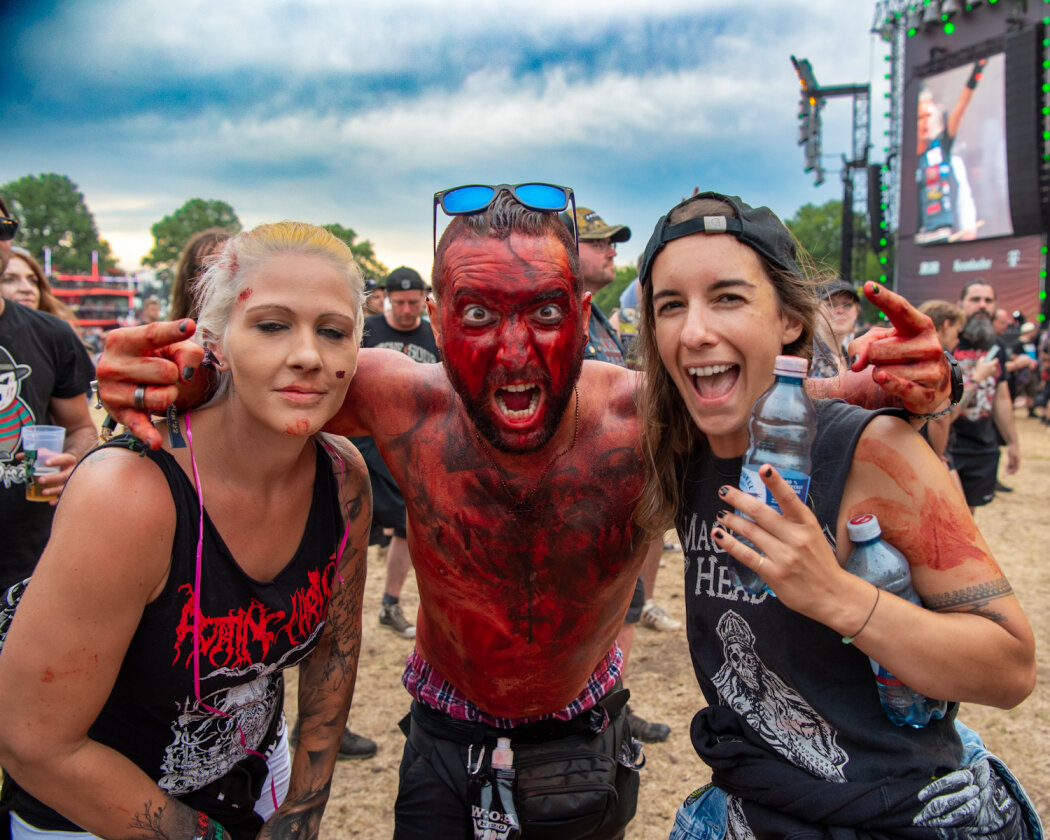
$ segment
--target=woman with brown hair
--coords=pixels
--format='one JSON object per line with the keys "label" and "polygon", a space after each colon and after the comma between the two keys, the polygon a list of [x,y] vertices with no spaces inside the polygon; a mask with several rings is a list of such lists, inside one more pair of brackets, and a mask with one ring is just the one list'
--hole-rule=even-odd
{"label": "woman with brown hair", "polygon": [[[1031,692],[1035,678],[1034,638],[1022,609],[939,459],[895,410],[872,412],[834,400],[818,400],[808,501],[804,503],[772,465],[759,466],[760,481],[780,506],[776,510],[738,489],[754,403],[772,384],[778,355],[809,357],[818,305],[813,283],[801,271],[795,241],[773,212],[718,193],[702,193],[681,203],[659,221],[640,264],[641,338],[646,375],[642,400],[645,481],[635,519],[650,531],[676,525],[685,557],[687,635],[694,670],[707,703],[690,726],[694,749],[713,769],[713,785],[692,795],[679,812],[672,838],[804,836],[944,838],[1037,836],[1018,795],[987,753],[978,761],[976,734],[954,726],[957,703],[922,728],[896,726],[882,710],[869,657],[923,696],[1012,708]],[[887,540],[904,553],[924,608],[881,589],[844,569],[851,547],[846,524],[861,513],[877,515]],[[755,593],[733,584],[729,556],[758,575],[767,588]]]}
{"label": "woman with brown hair", "polygon": [[11,250],[11,257],[0,281],[0,295],[30,308],[51,314],[61,318],[77,328],[78,322],[72,310],[55,296],[46,275],[37,260],[24,248],[13,246]]}
{"label": "woman with brown hair", "polygon": [[184,247],[178,262],[172,288],[170,307],[167,317],[171,320],[178,320],[188,317],[196,319],[199,307],[195,301],[196,289],[200,279],[207,267],[206,259],[221,252],[224,243],[235,233],[223,228],[209,228],[193,234]]}

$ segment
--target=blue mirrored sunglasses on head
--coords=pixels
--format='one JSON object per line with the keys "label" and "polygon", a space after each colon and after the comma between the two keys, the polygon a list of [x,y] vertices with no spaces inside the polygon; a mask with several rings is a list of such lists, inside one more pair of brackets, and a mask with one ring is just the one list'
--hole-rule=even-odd
{"label": "blue mirrored sunglasses on head", "polygon": [[434,248],[436,254],[436,218],[438,205],[449,216],[478,214],[487,209],[502,190],[507,190],[520,204],[534,211],[559,213],[572,206],[573,231],[578,253],[578,234],[575,223],[576,218],[574,193],[572,189],[548,183],[531,182],[515,185],[504,184],[496,185],[464,185],[434,193],[433,224]]}

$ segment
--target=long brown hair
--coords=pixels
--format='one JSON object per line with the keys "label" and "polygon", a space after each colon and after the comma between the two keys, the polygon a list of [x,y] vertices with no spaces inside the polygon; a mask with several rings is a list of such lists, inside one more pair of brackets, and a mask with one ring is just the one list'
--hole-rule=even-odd
{"label": "long brown hair", "polygon": [[[644,376],[638,399],[642,430],[641,448],[645,472],[645,479],[633,516],[635,522],[648,532],[659,533],[674,526],[675,517],[682,504],[682,486],[687,460],[697,438],[701,435],[669,373],[662,363],[656,341],[652,280],[641,285],[639,338]],[[779,267],[755,251],[776,293],[780,312],[797,320],[803,326],[799,337],[783,348],[782,353],[811,358],[813,337],[819,305],[816,293],[817,282]],[[686,199],[671,212],[668,222],[674,224],[703,216],[724,216],[736,218],[737,214],[730,204],[716,199]],[[813,264],[799,246],[800,263],[810,270]]]}
{"label": "long brown hair", "polygon": [[215,247],[233,236],[235,232],[221,228],[208,228],[192,235],[181,252],[172,286],[169,319],[176,320],[188,317],[196,318],[198,314],[195,298],[195,292],[197,284],[206,267],[202,263],[205,255],[213,251]]}
{"label": "long brown hair", "polygon": [[54,293],[43,269],[37,260],[24,248],[16,246],[11,248],[11,259],[19,258],[28,265],[34,277],[39,294],[39,301],[37,309],[63,319],[75,326],[80,326],[71,308],[60,300]]}

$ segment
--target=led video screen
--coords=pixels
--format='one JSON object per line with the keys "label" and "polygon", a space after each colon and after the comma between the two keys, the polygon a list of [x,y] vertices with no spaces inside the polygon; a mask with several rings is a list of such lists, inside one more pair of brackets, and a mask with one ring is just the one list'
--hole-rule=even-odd
{"label": "led video screen", "polygon": [[916,171],[918,218],[915,242],[921,244],[950,243],[1013,235],[1009,204],[1005,126],[1005,59],[1000,53],[923,79],[918,89],[916,146],[918,157]]}

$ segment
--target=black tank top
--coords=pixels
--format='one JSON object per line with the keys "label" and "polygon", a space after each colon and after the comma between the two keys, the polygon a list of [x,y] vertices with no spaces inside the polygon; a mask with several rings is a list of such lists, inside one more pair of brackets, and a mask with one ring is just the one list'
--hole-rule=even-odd
{"label": "black tank top", "polygon": [[[283,707],[283,669],[295,666],[313,650],[324,626],[337,564],[336,555],[342,530],[338,491],[329,456],[318,443],[312,502],[302,540],[287,566],[270,582],[255,581],[236,563],[205,510],[200,594],[199,641],[200,699],[196,699],[194,684],[194,589],[199,516],[197,496],[193,484],[169,452],[145,450],[122,435],[106,445],[136,449],[158,465],[168,482],[177,512],[169,578],[158,599],[147,605],[126,654],[109,698],[88,736],[128,757],[168,794],[177,797],[200,789],[225,775],[247,756],[239,735],[242,731],[248,749],[262,752],[270,745]],[[12,807],[31,823],[44,827],[61,827],[46,815],[55,813],[19,790]],[[220,710],[226,717],[205,709],[204,705]]]}
{"label": "black tank top", "polygon": [[[843,644],[839,633],[790,609],[769,593],[752,596],[733,585],[726,554],[710,538],[715,513],[726,505],[716,493],[721,484],[737,485],[743,458],[719,459],[701,442],[687,469],[684,488],[686,503],[677,523],[684,554],[688,640],[695,673],[708,704],[734,710],[785,760],[829,782],[865,782],[890,777],[932,778],[959,767],[962,750],[953,726],[957,704],[951,704],[945,717],[919,730],[892,725],[882,710],[868,656],[854,646]],[[833,548],[841,498],[853,453],[864,427],[875,414],[836,400],[817,400],[818,431],[814,444],[809,503]]]}

